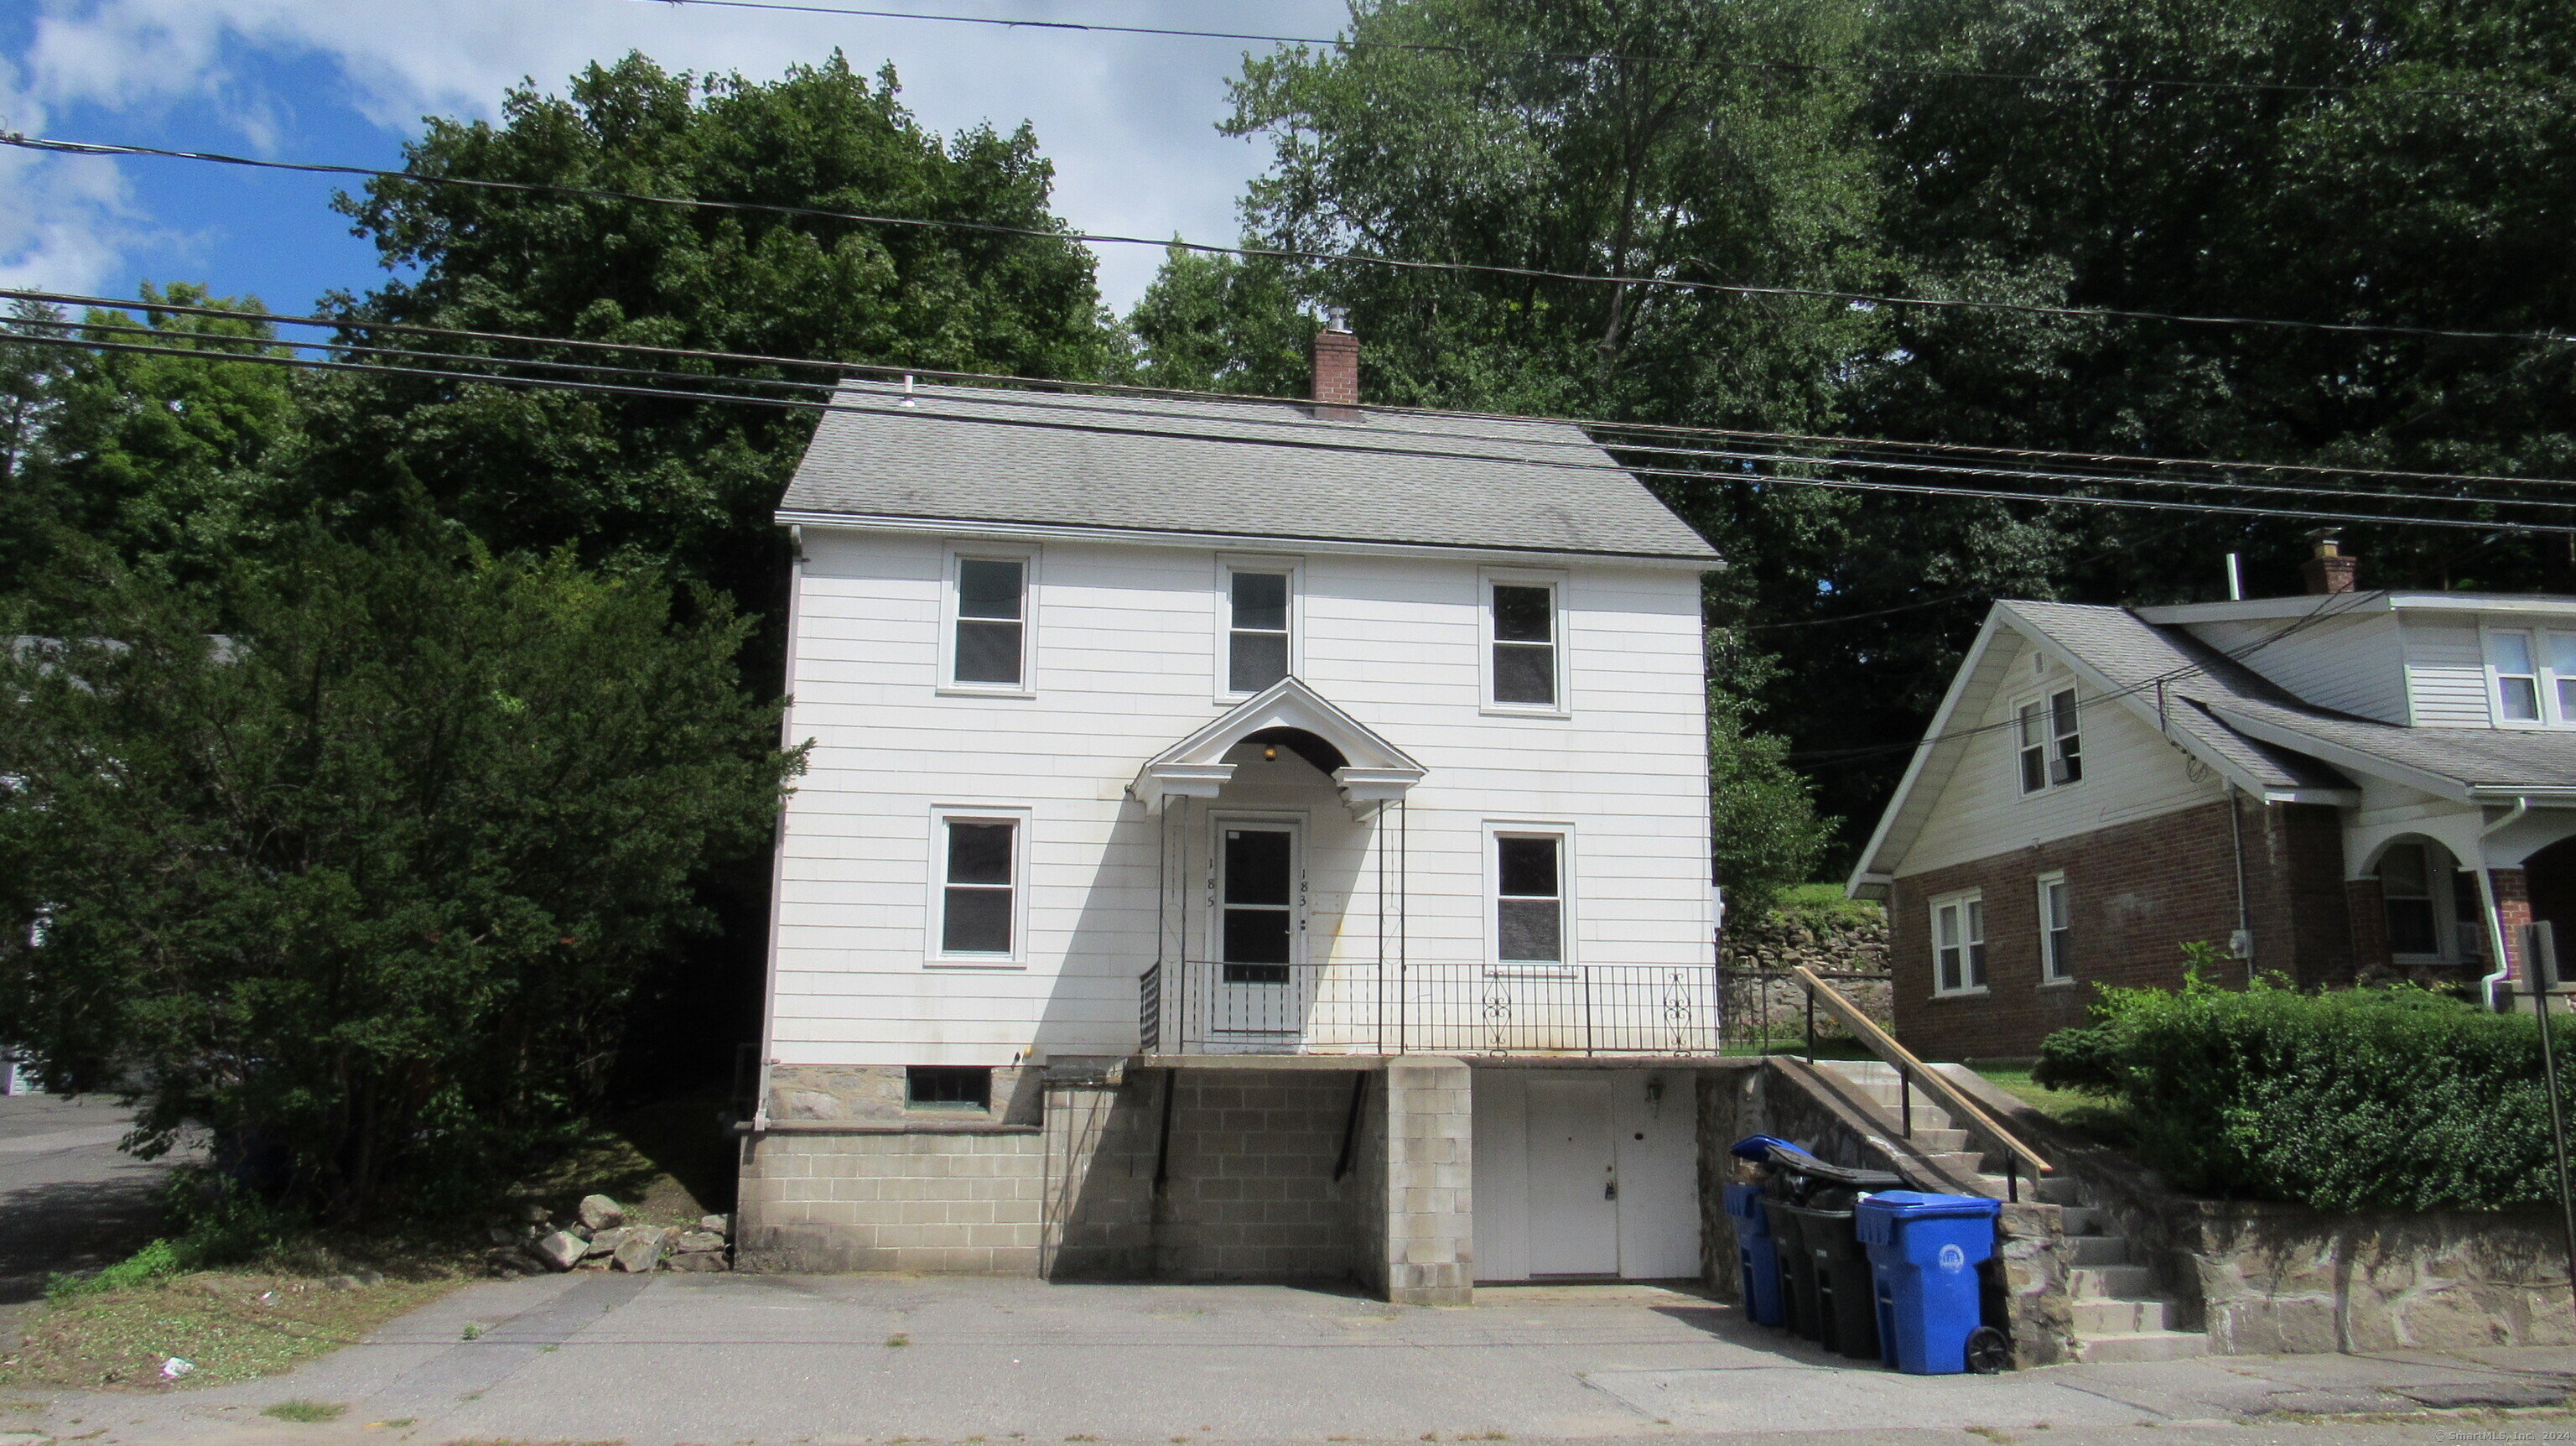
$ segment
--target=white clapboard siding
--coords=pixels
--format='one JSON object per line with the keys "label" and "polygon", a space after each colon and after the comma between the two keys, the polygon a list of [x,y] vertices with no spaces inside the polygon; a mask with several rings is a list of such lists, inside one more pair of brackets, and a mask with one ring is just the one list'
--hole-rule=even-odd
{"label": "white clapboard siding", "polygon": [[[798,600],[789,737],[816,744],[782,828],[773,1000],[775,1055],[786,1064],[1004,1063],[1028,1051],[1098,1055],[1136,1048],[1137,976],[1155,959],[1162,827],[1122,791],[1146,760],[1217,715],[1218,554],[1204,547],[1048,542],[1035,568],[1033,698],[950,696],[937,691],[945,543],[936,537],[806,527]],[[1397,822],[1355,821],[1327,781],[1285,751],[1275,764],[1239,749],[1237,779],[1214,804],[1194,803],[1182,871],[1203,892],[1213,809],[1299,816],[1307,826],[1308,960],[1358,969],[1400,949],[1413,962],[1482,962],[1488,949],[1486,822],[1564,825],[1573,836],[1569,942],[1579,962],[1707,965],[1710,953],[1705,725],[1698,581],[1692,573],[1593,562],[1561,569],[1571,717],[1532,718],[1483,712],[1479,572],[1473,561],[1334,552],[1302,558],[1298,676],[1428,768]],[[931,810],[938,805],[1007,806],[1029,810],[1024,968],[954,968],[924,962],[932,908]],[[1206,957],[1204,892],[1189,904],[1189,949]],[[1394,918],[1399,869],[1411,904]],[[1390,917],[1378,915],[1382,867]]]}
{"label": "white clapboard siding", "polygon": [[1999,637],[1995,646],[2013,649],[2007,675],[2016,687],[2000,691],[1982,717],[1951,719],[1953,730],[1982,729],[1966,741],[1955,769],[1940,787],[1927,824],[1892,872],[1904,877],[2223,799],[2225,785],[2116,700],[2101,700],[2088,688],[2078,686],[2085,777],[2076,784],[2021,794],[2012,721],[2017,703],[2066,686],[2070,675],[2055,667],[2035,682],[2029,674],[2025,646],[2017,637]]}
{"label": "white clapboard siding", "polygon": [[2410,613],[2404,616],[2402,632],[2405,672],[2415,725],[2425,727],[2493,727],[2482,642],[2475,618],[2471,615]]}
{"label": "white clapboard siding", "polygon": [[2303,700],[2317,706],[2402,725],[2408,721],[2406,672],[2397,613],[2386,612],[2305,624],[2269,619],[2207,622],[2188,625],[2188,630]]}

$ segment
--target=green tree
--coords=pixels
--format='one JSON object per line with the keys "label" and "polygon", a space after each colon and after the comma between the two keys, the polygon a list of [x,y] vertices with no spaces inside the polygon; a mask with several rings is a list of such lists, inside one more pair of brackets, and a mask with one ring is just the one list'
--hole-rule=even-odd
{"label": "green tree", "polygon": [[469,1199],[523,1164],[525,1148],[599,1100],[635,980],[706,918],[691,885],[708,863],[756,849],[801,758],[773,747],[776,711],[744,696],[732,674],[748,626],[718,598],[700,596],[680,623],[666,588],[586,571],[564,554],[543,562],[497,560],[418,518],[407,533],[360,547],[303,526],[226,570],[215,589],[181,589],[101,558],[74,611],[87,630],[0,658],[0,878],[0,1035],[29,1049],[49,1087],[130,1092],[145,1154],[164,1149],[185,1121],[212,1128],[219,1160],[290,1204],[344,1223]]}
{"label": "green tree", "polygon": [[[295,505],[290,481],[301,446],[304,405],[294,376],[279,365],[223,357],[281,354],[258,299],[214,297],[203,285],[143,283],[142,298],[233,313],[214,317],[150,313],[148,335],[100,329],[137,323],[129,314],[92,310],[77,333],[40,323],[64,320],[49,308],[22,308],[11,333],[79,339],[90,347],[64,347],[0,338],[0,485],[13,524],[0,544],[0,594],[27,588],[42,565],[73,537],[104,546],[132,565],[170,577],[203,579],[237,548],[275,526],[279,507]],[[171,356],[110,349],[135,344],[204,355]]]}
{"label": "green tree", "polygon": [[1174,245],[1156,277],[1125,321],[1139,351],[1133,379],[1143,385],[1181,390],[1222,391],[1264,396],[1303,396],[1309,382],[1310,344],[1319,323],[1293,292],[1283,266],[1270,259],[1200,254]]}
{"label": "green tree", "polygon": [[[395,322],[852,362],[1049,377],[1094,377],[1115,360],[1088,253],[1071,240],[433,184],[429,178],[461,177],[1061,232],[1048,206],[1053,174],[1030,130],[971,129],[948,141],[923,130],[899,101],[891,68],[872,85],[837,56],[774,81],[668,73],[638,54],[582,72],[562,96],[511,90],[499,125],[434,118],[408,152],[408,177],[370,182],[366,196],[338,202],[392,269],[417,271],[347,304],[353,331]],[[389,377],[347,384],[324,418],[328,490],[383,498],[412,480],[497,549],[575,547],[590,561],[622,556],[715,584],[753,611],[776,617],[786,574],[784,541],[770,514],[814,426],[810,412]],[[641,352],[576,358],[714,377],[779,375],[769,367],[677,361]],[[492,346],[466,349],[561,360],[573,353]],[[768,677],[778,631],[771,623],[756,676]],[[386,331],[385,345],[420,346],[420,339]]]}

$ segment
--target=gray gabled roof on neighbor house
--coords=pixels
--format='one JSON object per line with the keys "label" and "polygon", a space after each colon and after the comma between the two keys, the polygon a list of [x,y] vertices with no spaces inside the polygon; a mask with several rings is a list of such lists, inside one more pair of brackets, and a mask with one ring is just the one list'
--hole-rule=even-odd
{"label": "gray gabled roof on neighbor house", "polygon": [[2275,707],[2304,706],[2269,680],[2178,627],[2159,627],[2120,607],[2009,600],[1996,602],[1854,870],[1850,886],[1855,893],[1878,891],[1931,819],[1933,809],[1997,691],[2007,685],[2008,650],[1993,645],[2001,632],[2018,632],[2069,667],[2089,688],[2083,707],[2119,707],[2135,715],[2237,787],[2272,801],[2350,802],[2358,795],[2352,780],[2319,758],[2234,728],[2212,710],[2241,701]]}
{"label": "gray gabled roof on neighbor house", "polygon": [[1714,550],[1577,428],[1564,423],[1368,411],[1334,419],[1297,404],[950,387],[926,387],[909,397],[894,383],[850,382],[840,387],[780,505],[782,519],[846,518],[1439,547],[1718,563]]}
{"label": "gray gabled roof on neighbor house", "polygon": [[2346,770],[2387,778],[2437,795],[2462,800],[2576,796],[2576,735],[2556,729],[2412,728],[2296,704],[2235,698],[2209,704],[2214,713],[2236,730],[2331,761]]}

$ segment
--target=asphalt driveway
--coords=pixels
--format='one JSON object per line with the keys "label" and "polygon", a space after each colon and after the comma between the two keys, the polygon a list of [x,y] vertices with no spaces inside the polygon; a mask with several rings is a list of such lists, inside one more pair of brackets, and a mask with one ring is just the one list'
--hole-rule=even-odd
{"label": "asphalt driveway", "polygon": [[[1651,1287],[1485,1290],[1473,1309],[1405,1309],[1350,1295],[1279,1287],[1052,1285],[1029,1280],[580,1274],[480,1285],[400,1320],[365,1343],[266,1383],[155,1394],[80,1394],[0,1405],[0,1427],[108,1442],[322,1441],[713,1442],[1257,1442],[1695,1439],[2084,1446],[2096,1442],[2448,1442],[2505,1426],[2540,1439],[2576,1440],[2566,1415],[2359,1421],[2349,1413],[2417,1412],[2426,1404],[2509,1406],[2562,1398],[2576,1379],[2576,1352],[2499,1350],[2462,1356],[2263,1358],[2060,1368],[1985,1378],[1916,1379],[1851,1365],[1747,1323],[1726,1306]],[[288,1398],[349,1407],[332,1425],[284,1426],[259,1412]]]}
{"label": "asphalt driveway", "polygon": [[40,1298],[52,1272],[94,1269],[122,1258],[150,1239],[159,1223],[154,1197],[167,1164],[139,1162],[115,1149],[127,1128],[128,1112],[104,1097],[0,1096],[0,1351],[14,1343],[17,1323],[28,1304]]}

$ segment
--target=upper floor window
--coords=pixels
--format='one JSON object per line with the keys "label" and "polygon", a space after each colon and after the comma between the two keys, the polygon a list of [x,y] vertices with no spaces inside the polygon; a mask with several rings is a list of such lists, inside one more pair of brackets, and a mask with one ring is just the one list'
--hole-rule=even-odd
{"label": "upper floor window", "polygon": [[1227,690],[1236,693],[1257,693],[1288,677],[1291,671],[1290,572],[1228,568]]}
{"label": "upper floor window", "polygon": [[2073,979],[2071,890],[2063,872],[2039,876],[2037,882],[2043,983],[2059,983]]}
{"label": "upper floor window", "polygon": [[1488,706],[1506,710],[1555,713],[1565,709],[1565,683],[1559,579],[1553,576],[1489,571],[1482,578],[1484,589],[1482,628],[1486,653],[1485,669]]}
{"label": "upper floor window", "polygon": [[2018,704],[2014,724],[2021,792],[2027,794],[2080,781],[2083,775],[2079,712],[2075,690],[2066,688]]}
{"label": "upper floor window", "polygon": [[2491,630],[2485,635],[2488,665],[2493,681],[2493,703],[2498,723],[2576,726],[2576,633],[2550,631],[2536,632],[2517,630]]}
{"label": "upper floor window", "polygon": [[1029,558],[959,555],[954,558],[951,594],[949,682],[962,687],[1018,691],[1026,685]]}
{"label": "upper floor window", "polygon": [[1987,967],[1983,904],[1980,894],[1964,893],[1932,901],[1932,932],[1936,994],[1983,992],[1987,986]]}

